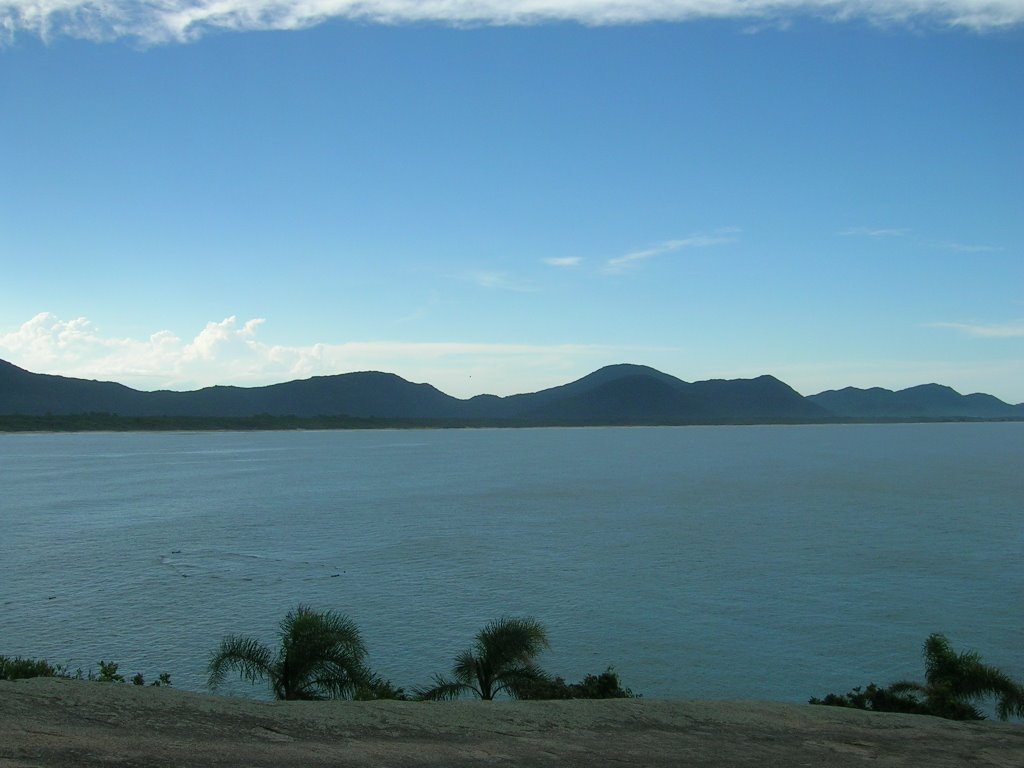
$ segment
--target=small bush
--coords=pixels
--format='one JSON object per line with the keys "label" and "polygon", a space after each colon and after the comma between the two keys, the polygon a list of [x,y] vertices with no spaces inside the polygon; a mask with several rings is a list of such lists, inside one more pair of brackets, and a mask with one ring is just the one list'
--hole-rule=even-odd
{"label": "small bush", "polygon": [[622,687],[618,673],[611,667],[597,675],[589,674],[579,683],[568,683],[560,677],[542,679],[522,685],[518,691],[519,698],[537,700],[568,699],[592,699],[639,698],[639,694],[634,694],[630,689]]}
{"label": "small bush", "polygon": [[[54,665],[43,659],[36,659],[17,657],[11,658],[0,654],[0,680],[15,680],[39,677],[52,677],[100,682],[125,682],[124,676],[118,672],[119,665],[115,662],[100,661],[98,673],[91,670],[86,674],[79,668],[73,674],[63,665]],[[163,672],[149,685],[154,687],[171,686],[170,673]],[[146,685],[145,679],[140,672],[130,679],[133,684],[139,686]]]}
{"label": "small bush", "polygon": [[118,664],[115,662],[108,662],[101,660],[99,663],[99,672],[94,678],[90,671],[90,680],[94,679],[98,682],[125,682],[124,676],[118,673]]}
{"label": "small bush", "polygon": [[407,701],[411,698],[406,694],[403,688],[395,686],[390,680],[382,678],[375,673],[367,673],[368,675],[364,683],[358,686],[352,699],[361,701],[378,700],[396,700]]}
{"label": "small bush", "polygon": [[[151,687],[171,686],[170,676],[169,673],[164,672],[159,675],[157,680],[156,680],[148,684]],[[136,673],[131,680],[132,684],[136,686],[142,686],[146,685],[145,679],[142,673]]]}
{"label": "small bush", "polygon": [[0,680],[12,680],[27,679],[37,677],[70,677],[65,667],[61,665],[52,665],[44,659],[36,659],[17,657],[12,658],[0,655]]}
{"label": "small bush", "polygon": [[856,687],[845,694],[830,693],[822,698],[811,698],[808,703],[816,705],[834,706],[880,712],[915,714],[932,714],[931,709],[917,697],[913,691],[893,689],[893,685],[883,689],[873,682],[865,687]]}

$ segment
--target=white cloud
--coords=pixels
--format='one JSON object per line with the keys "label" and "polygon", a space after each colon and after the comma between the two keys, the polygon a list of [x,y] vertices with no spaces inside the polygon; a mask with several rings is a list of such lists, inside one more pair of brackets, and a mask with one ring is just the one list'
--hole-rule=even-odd
{"label": "white cloud", "polygon": [[892,237],[900,237],[908,234],[910,230],[902,228],[881,228],[856,227],[849,228],[838,233],[842,237],[869,237],[873,238]]}
{"label": "white cloud", "polygon": [[43,311],[14,331],[0,335],[0,354],[29,370],[90,378],[106,378],[122,381],[134,380],[148,382],[156,386],[173,386],[179,383],[207,383],[203,372],[212,365],[227,361],[228,369],[220,371],[222,376],[247,378],[252,362],[261,356],[262,347],[254,337],[263,319],[252,319],[239,327],[235,317],[229,317],[218,323],[210,323],[187,343],[168,330],[158,331],[145,340],[106,336],[86,318],[65,321],[50,313]]}
{"label": "white cloud", "polygon": [[575,267],[581,265],[583,261],[582,257],[575,256],[573,257],[557,257],[544,259],[544,263],[553,266],[562,268]]}
{"label": "white cloud", "polygon": [[492,290],[503,290],[521,292],[530,292],[537,289],[519,281],[504,272],[478,270],[464,274],[463,278],[482,288]]}
{"label": "white cloud", "polygon": [[40,313],[22,325],[15,331],[0,336],[0,348],[27,352],[37,359],[44,359],[54,356],[66,348],[75,340],[89,339],[92,333],[90,322],[84,318],[79,318],[69,321],[60,321],[49,313]]}
{"label": "white cloud", "polygon": [[256,319],[241,323],[234,317],[208,324],[188,341],[167,330],[156,331],[145,340],[107,336],[85,318],[65,321],[50,313],[41,313],[11,332],[0,331],[0,357],[30,371],[82,378],[117,381],[139,389],[191,389],[218,384],[254,386],[313,376],[365,370],[387,370],[415,382],[428,382],[453,395],[463,397],[484,393],[508,395],[563,384],[603,366],[664,350],[581,344],[526,344],[445,342],[357,341],[293,346],[264,343],[257,337],[264,320]]}
{"label": "white cloud", "polygon": [[520,25],[567,21],[590,25],[607,25],[663,21],[676,22],[713,18],[734,18],[761,25],[785,25],[792,17],[808,16],[837,21],[861,19],[877,24],[930,24],[983,31],[1024,24],[1024,4],[1015,0],[102,0],[0,0],[0,32],[9,40],[22,31],[48,38],[66,36],[103,41],[126,37],[152,43],[194,40],[212,31],[292,30],[306,28],[334,19],[387,24],[433,22],[454,25]]}
{"label": "white cloud", "polygon": [[926,327],[945,328],[959,331],[970,336],[985,338],[1017,338],[1024,337],[1024,321],[1015,323],[988,325],[950,322],[932,323]]}
{"label": "white cloud", "polygon": [[[942,241],[914,238],[913,242],[918,245],[933,249],[969,254],[998,252],[1004,250],[1002,247],[985,244],[974,244],[948,240]],[[861,237],[874,239],[893,238],[901,238],[911,234],[911,230],[906,228],[852,227],[835,233],[842,237]]]}
{"label": "white cloud", "polygon": [[241,329],[236,329],[237,322],[236,317],[232,316],[219,323],[209,322],[193,341],[184,347],[183,354],[186,360],[198,359],[203,360],[214,360],[225,346],[234,345],[243,347],[255,336],[256,328],[265,321],[261,319],[253,319],[246,322]]}
{"label": "white cloud", "polygon": [[724,228],[711,235],[695,235],[685,238],[665,241],[648,248],[627,253],[607,260],[604,267],[604,272],[613,274],[622,272],[635,266],[640,262],[665,254],[685,249],[707,247],[734,242],[736,238],[731,235],[739,230],[735,228]]}
{"label": "white cloud", "polygon": [[485,288],[501,288],[507,286],[509,279],[507,274],[498,272],[478,271],[472,273],[468,276],[470,280],[474,282],[479,286]]}

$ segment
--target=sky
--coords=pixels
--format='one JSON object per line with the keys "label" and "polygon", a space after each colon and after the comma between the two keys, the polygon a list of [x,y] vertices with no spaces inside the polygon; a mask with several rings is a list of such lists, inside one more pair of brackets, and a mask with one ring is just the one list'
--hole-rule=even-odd
{"label": "sky", "polygon": [[537,391],[620,361],[648,365],[688,381],[775,375],[805,395],[846,386],[900,388],[932,382],[1024,403],[1024,0],[106,0],[0,0],[0,358],[35,372],[117,381],[139,389],[191,389],[219,383],[248,386],[361,370],[388,371],[459,397]]}

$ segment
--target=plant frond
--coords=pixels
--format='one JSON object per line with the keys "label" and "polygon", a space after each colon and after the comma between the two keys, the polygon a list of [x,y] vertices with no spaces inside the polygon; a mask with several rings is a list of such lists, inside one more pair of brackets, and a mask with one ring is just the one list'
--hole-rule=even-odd
{"label": "plant frond", "polygon": [[355,623],[345,615],[330,611],[321,612],[301,603],[297,608],[289,611],[280,623],[280,650],[275,658],[269,648],[250,637],[226,636],[209,663],[209,686],[214,689],[221,684],[229,670],[237,670],[242,677],[251,681],[268,680],[277,699],[320,699],[352,696],[371,678],[363,663],[367,649]]}
{"label": "plant frond", "polygon": [[942,635],[936,633],[929,636],[925,643],[926,678],[929,690],[929,698],[958,719],[984,719],[984,714],[972,704],[984,698],[993,697],[997,698],[997,714],[1002,720],[1024,713],[1024,693],[1020,686],[998,668],[985,664],[978,652],[970,650],[956,654],[948,640]]}
{"label": "plant frond", "polygon": [[277,670],[269,648],[254,638],[234,635],[229,635],[224,638],[208,664],[208,687],[215,689],[222,684],[229,670],[237,670],[242,678],[255,682],[268,678],[273,682],[277,676]]}
{"label": "plant frond", "polygon": [[937,684],[957,676],[962,665],[962,657],[958,657],[947,638],[943,634],[933,633],[925,641],[923,651],[925,662],[925,678],[928,684]]}
{"label": "plant frond", "polygon": [[917,682],[904,680],[895,682],[889,685],[887,690],[895,694],[912,694],[910,695],[923,694],[926,692],[926,687]]}
{"label": "plant frond", "polygon": [[427,688],[417,688],[413,690],[414,698],[421,701],[443,701],[456,699],[463,694],[471,691],[480,697],[480,692],[472,685],[448,679],[438,675],[433,678],[434,686]]}
{"label": "plant frond", "polygon": [[369,685],[370,677],[369,672],[359,665],[354,665],[350,663],[340,664],[328,661],[324,661],[309,672],[308,678],[309,682],[308,686],[311,691],[315,692],[317,698],[328,699],[352,698],[361,687]]}
{"label": "plant frond", "polygon": [[1020,718],[1024,718],[1024,686],[1014,684],[1013,689],[1003,693],[999,698],[997,705],[997,716],[1002,720],[1007,720],[1012,717]]}
{"label": "plant frond", "polygon": [[319,612],[301,604],[296,610],[289,612],[282,623],[282,648],[287,653],[291,652],[301,656],[315,656],[330,652],[334,653],[333,649],[339,649],[361,661],[366,653],[366,648],[357,626],[348,616],[331,611]]}
{"label": "plant frond", "polygon": [[368,701],[375,700],[399,700],[406,701],[410,698],[403,688],[396,686],[389,680],[366,669],[362,679],[352,696],[354,700]]}
{"label": "plant frond", "polygon": [[465,650],[457,655],[454,660],[452,671],[455,678],[458,682],[467,685],[471,685],[479,679],[480,667],[480,660],[475,656],[471,650]]}
{"label": "plant frond", "polygon": [[502,690],[515,698],[518,694],[517,681],[522,684],[544,675],[534,663],[534,659],[548,644],[544,628],[537,620],[529,618],[503,617],[487,624],[476,635],[473,648],[461,652],[455,657],[452,669],[454,680],[437,678],[435,688],[417,691],[419,696],[440,697],[453,697],[470,690],[482,699],[489,700]]}
{"label": "plant frond", "polygon": [[476,642],[479,657],[486,660],[487,665],[495,669],[516,664],[529,662],[549,646],[545,630],[537,620],[531,618],[503,617],[486,625],[477,635]]}
{"label": "plant frond", "polygon": [[323,699],[344,697],[353,695],[361,678],[366,648],[356,624],[347,616],[331,611],[318,612],[306,605],[299,605],[297,609],[289,612],[281,623],[282,681],[285,698]]}
{"label": "plant frond", "polygon": [[532,685],[550,680],[549,676],[536,664],[526,664],[502,670],[495,678],[496,684],[495,693],[504,692],[513,698],[521,698],[521,693]]}

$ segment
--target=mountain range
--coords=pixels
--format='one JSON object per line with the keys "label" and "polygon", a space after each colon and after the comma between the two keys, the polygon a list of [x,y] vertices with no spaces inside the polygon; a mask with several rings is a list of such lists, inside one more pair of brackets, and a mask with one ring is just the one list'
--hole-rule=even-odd
{"label": "mountain range", "polygon": [[95,414],[140,418],[242,419],[260,416],[308,419],[342,417],[388,421],[514,425],[536,424],[591,425],[753,423],[806,423],[846,421],[997,419],[1024,419],[1024,404],[1012,405],[986,394],[961,395],[949,387],[931,384],[895,391],[878,388],[832,390],[805,397],[775,377],[687,382],[646,366],[625,364],[607,366],[571,383],[532,393],[507,396],[481,395],[467,399],[454,398],[427,384],[414,384],[392,373],[362,372],[323,376],[260,387],[213,386],[193,391],[139,391],[117,383],[32,373],[0,360],[0,416],[65,416]]}

